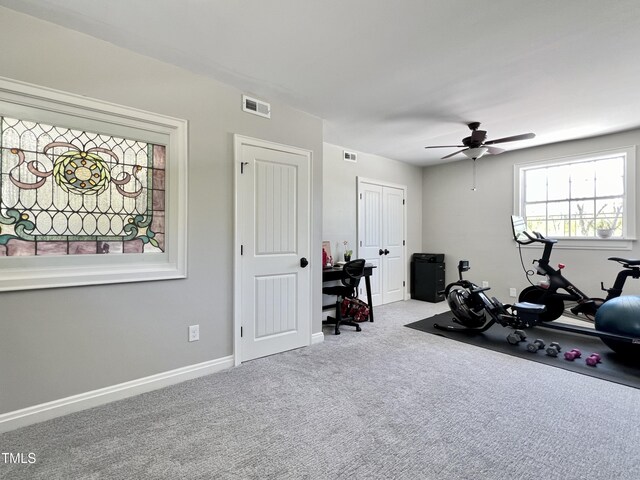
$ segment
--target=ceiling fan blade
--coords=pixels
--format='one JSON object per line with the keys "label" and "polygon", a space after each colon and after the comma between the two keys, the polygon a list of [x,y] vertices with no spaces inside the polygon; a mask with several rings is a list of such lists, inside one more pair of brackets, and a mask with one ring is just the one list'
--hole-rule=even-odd
{"label": "ceiling fan blade", "polygon": [[494,155],[496,155],[505,152],[506,150],[501,148],[489,146],[485,148],[489,149],[488,150],[488,153]]}
{"label": "ceiling fan blade", "polygon": [[444,145],[440,146],[425,146],[424,148],[428,149],[429,148],[461,148],[465,146],[463,145]]}
{"label": "ceiling fan blade", "polygon": [[468,148],[463,148],[465,149],[460,150],[445,156],[440,159],[447,159],[456,155],[466,150],[468,150]]}
{"label": "ceiling fan blade", "polygon": [[525,133],[527,134],[523,134],[507,137],[502,138],[494,140],[491,140],[484,142],[484,145],[491,145],[493,144],[507,142],[520,140],[531,139],[535,137],[535,133]]}

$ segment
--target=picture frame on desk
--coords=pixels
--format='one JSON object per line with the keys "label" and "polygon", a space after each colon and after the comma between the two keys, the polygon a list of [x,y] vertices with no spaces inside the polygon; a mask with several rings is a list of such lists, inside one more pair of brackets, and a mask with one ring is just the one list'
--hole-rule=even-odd
{"label": "picture frame on desk", "polygon": [[331,242],[329,241],[323,241],[322,243],[323,255],[323,268],[329,268],[333,266],[333,260],[331,252]]}

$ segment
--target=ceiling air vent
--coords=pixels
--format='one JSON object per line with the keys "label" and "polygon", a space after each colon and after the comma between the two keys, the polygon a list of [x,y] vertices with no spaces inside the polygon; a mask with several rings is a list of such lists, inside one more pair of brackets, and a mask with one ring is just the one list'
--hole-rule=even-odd
{"label": "ceiling air vent", "polygon": [[344,152],[343,150],[343,156],[345,161],[356,162],[357,162],[357,157],[356,153],[352,152],[349,152],[345,150]]}
{"label": "ceiling air vent", "polygon": [[267,118],[270,118],[271,110],[270,104],[258,100],[254,98],[242,95],[242,105],[243,111],[257,115]]}

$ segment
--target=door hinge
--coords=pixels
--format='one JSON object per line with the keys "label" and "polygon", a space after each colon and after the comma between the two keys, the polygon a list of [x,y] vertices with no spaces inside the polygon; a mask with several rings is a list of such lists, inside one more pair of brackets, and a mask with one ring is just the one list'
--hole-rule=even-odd
{"label": "door hinge", "polygon": [[401,204],[405,205],[405,199],[403,199],[403,203]]}
{"label": "door hinge", "polygon": [[243,255],[243,245],[241,245],[240,251],[240,255]]}
{"label": "door hinge", "polygon": [[403,282],[403,287],[407,286],[406,285],[406,283],[404,280]]}
{"label": "door hinge", "polygon": [[403,240],[403,246],[406,246],[405,240]]}
{"label": "door hinge", "polygon": [[241,330],[240,334],[241,332],[241,337],[243,337],[243,328],[242,325],[240,330]]}
{"label": "door hinge", "polygon": [[244,172],[244,167],[246,164],[247,166],[249,162],[241,162],[241,174],[245,173]]}
{"label": "door hinge", "polygon": [[364,198],[363,197],[362,193],[360,193],[359,196],[360,199]]}

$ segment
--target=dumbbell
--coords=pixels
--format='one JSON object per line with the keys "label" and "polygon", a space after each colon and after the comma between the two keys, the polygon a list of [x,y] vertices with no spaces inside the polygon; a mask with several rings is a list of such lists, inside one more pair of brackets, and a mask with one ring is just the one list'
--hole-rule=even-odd
{"label": "dumbbell", "polygon": [[516,345],[520,342],[525,340],[526,339],[526,335],[524,331],[520,330],[515,330],[514,332],[510,333],[507,337],[507,341],[512,345]]}
{"label": "dumbbell", "polygon": [[560,351],[561,351],[561,347],[559,343],[555,342],[551,342],[549,346],[546,349],[546,354],[553,357],[557,357]]}
{"label": "dumbbell", "polygon": [[527,344],[526,348],[529,352],[533,353],[537,353],[538,350],[543,349],[544,349],[545,345],[544,341],[540,339],[537,339],[531,343]]}
{"label": "dumbbell", "polygon": [[597,353],[593,353],[588,357],[586,359],[586,364],[593,367],[597,366],[598,363],[601,363],[601,356]]}
{"label": "dumbbell", "polygon": [[577,358],[581,358],[581,351],[578,349],[573,349],[564,353],[564,358],[569,361],[573,361]]}

